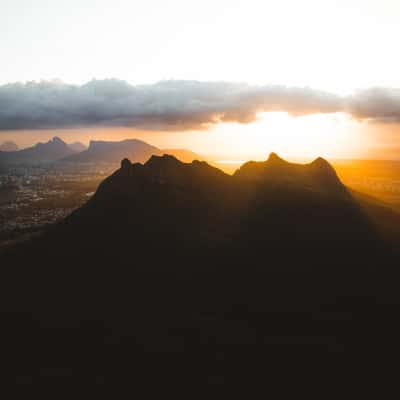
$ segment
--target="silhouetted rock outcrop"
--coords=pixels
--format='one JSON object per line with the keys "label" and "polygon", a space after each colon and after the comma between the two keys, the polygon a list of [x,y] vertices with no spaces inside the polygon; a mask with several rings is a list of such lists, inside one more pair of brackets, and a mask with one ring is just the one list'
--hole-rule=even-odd
{"label": "silhouetted rock outcrop", "polygon": [[364,372],[364,356],[380,365],[381,354],[394,354],[400,331],[393,317],[399,300],[396,261],[376,234],[369,220],[325,160],[319,159],[308,165],[291,164],[272,154],[266,162],[247,162],[232,177],[204,162],[183,163],[170,155],[153,156],[143,164],[122,160],[120,169],[103,181],[95,194],[87,203],[42,237],[2,256],[2,274],[2,341],[8,345],[1,355],[11,378],[29,373],[37,380],[48,379],[38,367],[50,364],[53,368],[48,374],[57,374],[59,368],[71,370],[73,377],[103,376],[109,382],[149,386],[156,381],[165,392],[165,387],[183,387],[189,391],[217,378],[231,389],[238,381],[246,387],[264,388],[266,378],[318,380],[347,368],[353,379],[355,370]]}
{"label": "silhouetted rock outcrop", "polygon": [[171,148],[169,149],[161,149],[161,152],[164,154],[172,155],[178,159],[183,162],[187,162],[187,163],[191,162],[195,160],[201,160],[202,158],[200,155],[189,150],[185,149],[175,149]]}

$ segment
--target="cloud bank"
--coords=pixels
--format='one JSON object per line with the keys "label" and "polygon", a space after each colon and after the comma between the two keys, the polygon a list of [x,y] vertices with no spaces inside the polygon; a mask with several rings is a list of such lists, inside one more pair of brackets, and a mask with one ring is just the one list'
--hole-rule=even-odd
{"label": "cloud bank", "polygon": [[68,128],[92,126],[120,126],[144,129],[173,130],[177,131],[205,129],[220,122],[236,122],[245,124],[255,121],[259,112],[280,111],[298,116],[322,113],[347,112],[355,118],[389,122],[400,122],[400,89],[376,88],[359,91],[352,95],[343,97],[331,93],[300,87],[290,87],[275,85],[267,85],[259,86],[228,82],[162,81],[155,84],[133,86],[124,81],[112,80],[94,80],[81,86],[67,84],[56,81],[31,82],[26,84],[16,83],[0,86],[0,130],[23,130],[53,128]]}

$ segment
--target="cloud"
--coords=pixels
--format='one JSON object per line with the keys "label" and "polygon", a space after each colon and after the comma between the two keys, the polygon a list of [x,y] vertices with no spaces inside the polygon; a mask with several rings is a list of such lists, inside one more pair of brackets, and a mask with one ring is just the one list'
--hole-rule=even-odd
{"label": "cloud", "polygon": [[394,89],[376,88],[358,92],[351,96],[343,97],[327,92],[319,91],[309,88],[268,85],[259,86],[227,82],[163,81],[150,85],[141,85],[133,86],[124,81],[112,80],[94,80],[82,86],[65,84],[58,81],[29,82],[25,84],[17,83],[0,86],[0,130],[20,130],[52,128],[69,128],[91,126],[124,126],[145,129],[172,130],[184,130],[205,129],[214,124],[221,122],[236,122],[245,124],[256,120],[258,112],[283,111],[297,116],[321,113],[348,112],[356,118],[400,122],[400,90]]}
{"label": "cloud", "polygon": [[347,106],[346,111],[350,113],[353,117],[361,119],[371,119],[378,122],[393,122],[397,123],[400,122],[400,89],[392,88],[371,88],[365,90],[356,92],[353,96],[349,96],[347,100]]}

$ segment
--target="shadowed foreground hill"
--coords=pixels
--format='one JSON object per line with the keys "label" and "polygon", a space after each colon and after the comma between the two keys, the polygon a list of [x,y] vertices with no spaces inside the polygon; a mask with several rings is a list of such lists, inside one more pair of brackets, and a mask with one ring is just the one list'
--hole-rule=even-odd
{"label": "shadowed foreground hill", "polygon": [[396,321],[398,314],[397,273],[390,247],[380,239],[365,212],[338,179],[334,170],[324,159],[318,159],[308,165],[290,164],[272,153],[266,162],[247,162],[232,177],[204,162],[183,163],[171,156],[152,156],[144,165],[123,159],[120,169],[103,181],[90,201],[41,238],[14,249],[2,257],[2,312],[2,336],[10,345],[4,355],[9,365],[5,376],[42,382],[57,378],[61,381],[124,383],[136,386],[156,385],[160,393],[169,388],[185,388],[191,393],[208,384],[224,385],[232,390],[238,386],[264,390],[266,380],[277,382],[312,379],[321,383],[335,371],[371,372],[372,365],[388,361],[398,348]]}

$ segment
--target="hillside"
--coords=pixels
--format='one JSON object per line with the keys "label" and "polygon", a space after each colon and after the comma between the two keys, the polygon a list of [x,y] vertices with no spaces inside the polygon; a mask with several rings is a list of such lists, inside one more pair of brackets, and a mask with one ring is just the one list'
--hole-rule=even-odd
{"label": "hillside", "polygon": [[[95,194],[87,203],[42,237],[15,248],[2,256],[2,294],[8,300],[2,302],[2,333],[9,346],[3,357],[10,365],[7,374],[12,377],[28,370],[39,381],[66,369],[73,375],[95,381],[99,375],[112,384],[126,383],[135,373],[135,384],[145,387],[156,380],[163,389],[179,384],[188,391],[214,380],[232,384],[238,380],[244,387],[262,384],[261,376],[275,376],[276,371],[284,369],[305,378],[310,367],[324,365],[316,379],[339,368],[351,370],[353,365],[343,366],[337,354],[346,355],[346,359],[361,360],[368,345],[368,357],[376,362],[394,346],[400,333],[389,313],[399,304],[397,262],[388,244],[383,241],[358,199],[342,184],[330,164],[321,158],[304,165],[288,163],[272,153],[266,162],[247,162],[233,175],[228,175],[204,162],[182,163],[171,155],[153,156],[143,164],[123,159],[120,168],[102,182]],[[54,365],[43,376],[37,368],[42,365]],[[368,365],[357,363],[360,372]]]}

